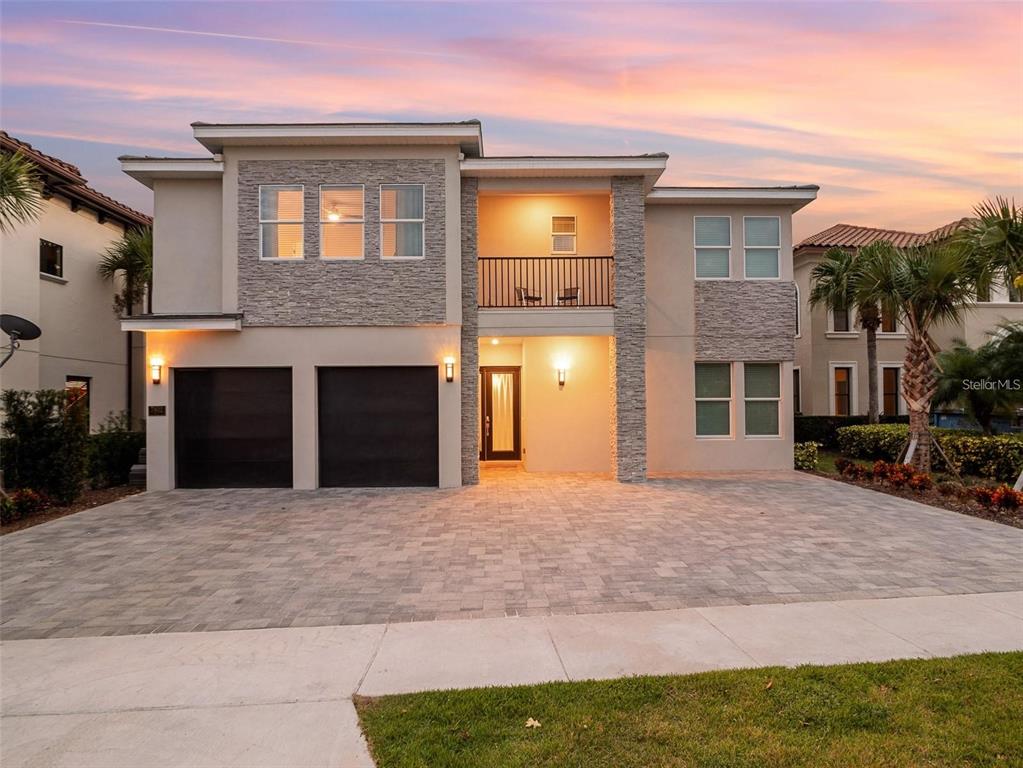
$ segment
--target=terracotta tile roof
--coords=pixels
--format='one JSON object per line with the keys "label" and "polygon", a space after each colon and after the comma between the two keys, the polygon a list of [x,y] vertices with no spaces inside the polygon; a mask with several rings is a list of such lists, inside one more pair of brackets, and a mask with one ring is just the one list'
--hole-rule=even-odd
{"label": "terracotta tile roof", "polygon": [[954,232],[970,220],[965,218],[924,233],[919,233],[843,224],[837,224],[800,242],[795,248],[812,247],[830,248],[835,247],[858,248],[875,242],[887,240],[897,247],[914,247],[948,239]]}
{"label": "terracotta tile roof", "polygon": [[9,135],[6,131],[0,131],[0,150],[11,153],[19,152],[35,164],[43,176],[47,188],[52,192],[94,209],[110,218],[127,225],[151,226],[152,218],[127,206],[89,186],[77,167],[60,159],[44,153],[26,142]]}

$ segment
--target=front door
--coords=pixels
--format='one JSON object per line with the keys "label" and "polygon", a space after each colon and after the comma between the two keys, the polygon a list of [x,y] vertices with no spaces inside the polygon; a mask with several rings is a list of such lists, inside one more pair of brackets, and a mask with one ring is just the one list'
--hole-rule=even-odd
{"label": "front door", "polygon": [[519,367],[482,367],[480,377],[482,414],[480,460],[517,460],[521,459]]}

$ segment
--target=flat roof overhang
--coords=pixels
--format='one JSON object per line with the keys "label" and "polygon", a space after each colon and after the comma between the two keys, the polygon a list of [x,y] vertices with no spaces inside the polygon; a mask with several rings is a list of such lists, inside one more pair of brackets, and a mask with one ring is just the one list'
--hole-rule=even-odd
{"label": "flat roof overhang", "polygon": [[224,163],[219,157],[207,158],[168,158],[124,156],[119,158],[122,171],[152,190],[155,179],[213,179],[222,178],[224,171]]}
{"label": "flat roof overhang", "polygon": [[756,205],[784,205],[789,207],[794,213],[816,199],[819,188],[816,184],[782,187],[656,187],[646,196],[647,204],[733,204]]}
{"label": "flat roof overhang", "polygon": [[121,331],[159,332],[164,331],[241,331],[243,314],[239,313],[191,313],[187,314],[148,314],[121,318]]}
{"label": "flat roof overhang", "polygon": [[668,154],[660,153],[647,155],[627,156],[555,157],[496,157],[466,158],[461,163],[461,176],[489,179],[535,178],[542,179],[599,178],[605,179],[617,176],[639,176],[644,178],[644,189],[649,192],[666,168]]}
{"label": "flat roof overhang", "polygon": [[422,145],[426,144],[447,145],[457,144],[465,157],[479,157],[483,151],[482,128],[478,119],[461,122],[431,123],[312,123],[260,124],[215,124],[200,122],[192,123],[194,138],[212,153],[221,153],[225,146],[336,145]]}

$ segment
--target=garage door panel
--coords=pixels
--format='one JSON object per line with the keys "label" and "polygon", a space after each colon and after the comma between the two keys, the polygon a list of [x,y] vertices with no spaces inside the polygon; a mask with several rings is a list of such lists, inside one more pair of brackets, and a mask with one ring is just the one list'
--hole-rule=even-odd
{"label": "garage door panel", "polygon": [[175,370],[175,449],[178,487],[292,487],[292,376],[289,368],[209,368]]}
{"label": "garage door panel", "polygon": [[342,368],[320,368],[318,372],[320,486],[366,487],[375,486],[436,486],[438,482],[438,373],[436,367],[346,367]]}

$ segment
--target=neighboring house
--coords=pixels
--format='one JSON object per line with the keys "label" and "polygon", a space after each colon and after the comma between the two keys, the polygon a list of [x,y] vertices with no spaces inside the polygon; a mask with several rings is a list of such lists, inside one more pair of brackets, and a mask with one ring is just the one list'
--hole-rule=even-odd
{"label": "neighboring house", "polygon": [[[101,278],[96,271],[103,252],[122,237],[126,229],[150,225],[152,219],[89,187],[77,167],[41,152],[26,143],[0,131],[0,152],[21,153],[34,163],[42,184],[43,210],[37,219],[2,235],[2,265],[0,269],[0,311],[24,317],[40,326],[43,334],[38,340],[25,342],[0,372],[0,389],[69,389],[86,402],[93,431],[112,413],[131,411],[136,425],[141,427],[144,396],[144,341],[140,334],[123,333],[112,306],[116,285]],[[129,378],[129,359],[134,357],[134,376]]]}
{"label": "neighboring house", "polygon": [[[811,270],[829,248],[836,247],[851,251],[877,241],[888,241],[898,247],[912,247],[942,242],[950,238],[967,219],[960,219],[924,234],[838,224],[803,240],[794,249],[794,269],[799,298],[795,369],[793,386],[797,400],[797,412],[808,415],[860,415],[868,412],[868,391],[865,331],[857,324],[855,306],[831,312],[822,306],[811,309],[808,302]],[[1016,289],[1003,288],[995,289],[957,324],[937,327],[933,340],[942,348],[949,348],[956,339],[962,339],[972,346],[979,346],[989,340],[989,333],[1002,321],[1023,321],[1023,304]],[[881,414],[904,415],[908,412],[900,390],[906,338],[905,330],[895,318],[883,317],[877,336],[878,362],[878,401]]]}
{"label": "neighboring house", "polygon": [[477,482],[481,461],[520,460],[527,471],[606,471],[622,481],[642,480],[650,472],[791,468],[794,337],[791,215],[816,198],[817,186],[773,188],[657,188],[668,159],[664,154],[606,157],[485,157],[479,121],[420,124],[193,124],[194,136],[210,154],[197,158],[121,157],[123,171],[155,190],[155,313],[124,320],[122,328],[145,332],[152,379],[148,386],[148,487],[282,486],[289,487],[416,485],[450,487]]}

